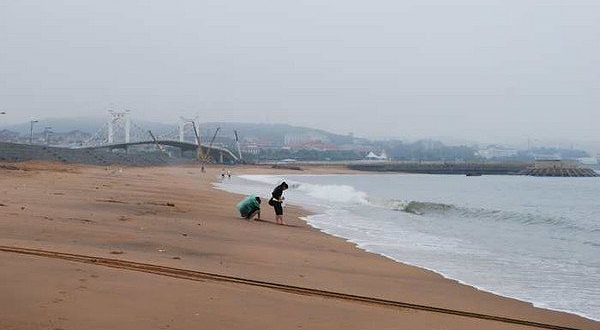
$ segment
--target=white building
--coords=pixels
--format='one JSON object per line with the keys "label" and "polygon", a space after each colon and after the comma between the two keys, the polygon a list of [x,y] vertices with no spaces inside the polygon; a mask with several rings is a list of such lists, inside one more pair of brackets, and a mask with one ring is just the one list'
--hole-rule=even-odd
{"label": "white building", "polygon": [[384,150],[380,155],[377,155],[371,151],[370,151],[365,158],[367,160],[387,160],[388,158]]}
{"label": "white building", "polygon": [[508,148],[499,146],[489,146],[485,149],[482,149],[477,152],[480,156],[487,159],[498,158],[507,158],[512,157],[517,155],[518,151],[518,150],[512,148]]}

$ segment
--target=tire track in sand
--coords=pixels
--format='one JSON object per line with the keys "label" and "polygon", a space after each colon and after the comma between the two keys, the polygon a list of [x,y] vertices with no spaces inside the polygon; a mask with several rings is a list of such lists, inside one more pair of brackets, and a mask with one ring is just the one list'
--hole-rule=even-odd
{"label": "tire track in sand", "polygon": [[423,311],[499,322],[553,330],[582,330],[580,329],[518,319],[471,312],[403,302],[370,297],[289,285],[230,276],[212,273],[182,269],[157,265],[107,258],[36,249],[7,246],[0,246],[0,251],[5,252],[45,257],[121,269],[141,272],[194,281],[213,281],[233,283],[244,285],[266,288],[289,293],[301,295],[316,296],[326,298],[365,303],[375,305]]}

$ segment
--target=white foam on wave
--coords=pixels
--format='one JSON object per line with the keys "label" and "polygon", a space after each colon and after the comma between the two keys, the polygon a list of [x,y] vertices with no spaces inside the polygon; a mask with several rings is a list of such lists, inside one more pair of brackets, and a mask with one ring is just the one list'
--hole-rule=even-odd
{"label": "white foam on wave", "polygon": [[[596,316],[573,309],[565,308],[558,308],[542,301],[530,299],[524,300],[522,296],[508,293],[500,289],[492,289],[488,286],[475,285],[471,281],[462,279],[447,272],[442,270],[438,267],[432,267],[417,261],[409,261],[404,258],[399,258],[397,254],[388,252],[387,249],[391,245],[374,241],[368,235],[364,235],[364,228],[350,226],[343,224],[340,220],[351,216],[342,210],[331,210],[325,214],[316,214],[300,218],[305,221],[311,226],[326,234],[343,239],[353,244],[358,248],[367,252],[383,256],[393,261],[427,270],[438,274],[447,279],[455,280],[461,284],[473,287],[479,290],[491,293],[496,295],[532,303],[535,307],[573,314],[593,320],[600,321],[600,319]],[[425,237],[426,243],[430,249],[437,244],[432,244],[431,237]],[[444,246],[440,246],[441,250],[448,250],[447,242],[443,242]],[[324,217],[329,220],[324,222]],[[416,244],[416,242],[411,242],[411,244]]]}
{"label": "white foam on wave", "polygon": [[367,198],[367,194],[357,190],[350,186],[344,185],[319,185],[302,183],[297,188],[298,190],[312,197],[337,203],[357,203],[366,205],[369,204]]}
{"label": "white foam on wave", "polygon": [[274,185],[278,184],[286,180],[283,178],[281,178],[277,176],[271,175],[240,175],[239,178],[251,181],[253,181],[267,184]]}
{"label": "white foam on wave", "polygon": [[313,198],[334,203],[351,204],[357,204],[368,205],[369,203],[367,194],[352,187],[347,185],[325,185],[306,183],[291,180],[287,180],[275,176],[261,175],[244,175],[239,178],[267,184],[276,185],[284,181],[289,185],[291,191],[298,191]]}

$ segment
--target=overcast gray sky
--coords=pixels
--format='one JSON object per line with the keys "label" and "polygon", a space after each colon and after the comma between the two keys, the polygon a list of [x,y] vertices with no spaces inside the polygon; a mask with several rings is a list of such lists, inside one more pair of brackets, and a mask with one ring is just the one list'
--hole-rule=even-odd
{"label": "overcast gray sky", "polygon": [[324,0],[106,1],[39,1],[1,0],[0,5],[0,109],[9,113],[0,117],[0,124],[28,120],[32,117],[105,115],[107,107],[132,109],[133,117],[175,122],[179,115],[199,114],[204,121],[232,121],[289,123],[372,137],[394,136],[409,137],[444,136],[477,140],[539,138],[600,140],[600,1],[421,0],[385,1]]}

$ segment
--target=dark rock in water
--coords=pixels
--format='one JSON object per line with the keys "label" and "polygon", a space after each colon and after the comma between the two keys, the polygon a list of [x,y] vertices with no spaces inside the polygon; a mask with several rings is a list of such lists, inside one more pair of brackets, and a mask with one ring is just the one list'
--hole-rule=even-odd
{"label": "dark rock in water", "polygon": [[600,175],[592,169],[580,167],[578,163],[574,161],[554,160],[538,160],[531,166],[518,173],[522,175],[534,176],[557,177],[596,177]]}
{"label": "dark rock in water", "polygon": [[483,174],[479,173],[468,172],[464,175],[469,176],[480,176]]}

